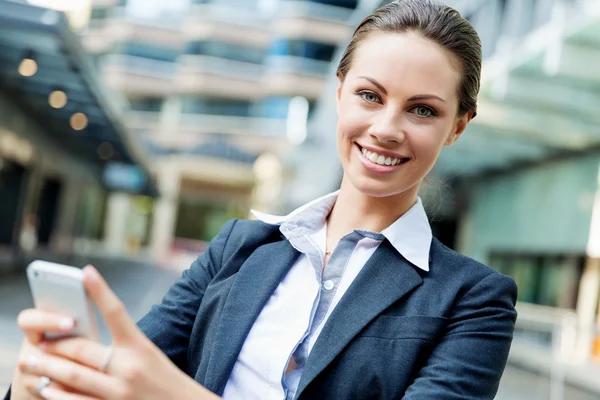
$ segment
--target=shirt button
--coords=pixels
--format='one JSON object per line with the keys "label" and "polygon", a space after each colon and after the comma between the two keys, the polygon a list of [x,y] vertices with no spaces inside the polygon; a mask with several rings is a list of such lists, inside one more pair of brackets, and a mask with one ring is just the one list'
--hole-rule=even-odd
{"label": "shirt button", "polygon": [[324,282],[323,287],[328,291],[334,288],[334,282],[332,280],[328,280]]}

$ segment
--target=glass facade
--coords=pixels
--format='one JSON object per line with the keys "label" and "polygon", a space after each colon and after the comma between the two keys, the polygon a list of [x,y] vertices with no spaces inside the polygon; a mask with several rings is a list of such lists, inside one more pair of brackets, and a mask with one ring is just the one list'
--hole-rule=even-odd
{"label": "glass facade", "polygon": [[[254,115],[267,118],[287,118],[289,106],[292,97],[282,96],[269,96],[254,105]],[[309,118],[311,117],[315,107],[315,101],[309,100]]]}
{"label": "glass facade", "polygon": [[203,96],[183,96],[182,112],[185,113],[218,115],[233,116],[247,117],[251,116],[251,101],[240,99],[219,98]]}
{"label": "glass facade", "polygon": [[189,42],[186,49],[186,54],[205,55],[217,57],[232,60],[260,64],[264,62],[264,50],[236,44],[213,40],[202,40]]}
{"label": "glass facade", "polygon": [[[328,5],[342,7],[351,9],[355,9],[356,8],[358,4],[358,0],[306,0],[304,1],[315,3]],[[283,0],[286,1],[297,1],[295,0]]]}
{"label": "glass facade", "polygon": [[110,52],[118,54],[124,54],[144,58],[161,61],[174,62],[180,53],[178,50],[156,46],[151,44],[138,42],[120,42],[114,44]]}
{"label": "glass facade", "polygon": [[129,99],[129,101],[131,110],[137,111],[160,112],[165,98],[159,97],[134,97]]}
{"label": "glass facade", "polygon": [[268,55],[273,56],[291,56],[302,57],[315,60],[326,61],[331,61],[336,50],[336,46],[308,40],[294,39],[279,39],[272,42],[268,50]]}
{"label": "glass facade", "polygon": [[111,14],[111,12],[112,8],[93,8],[91,12],[90,19],[91,20],[103,20],[108,18]]}
{"label": "glass facade", "polygon": [[[253,102],[248,100],[223,98],[204,96],[188,96],[183,96],[182,107],[182,112],[188,114],[201,114],[244,117],[270,118],[279,119],[283,119],[287,118],[289,105],[292,97],[284,96],[269,96]],[[315,107],[315,101],[309,101],[309,118]],[[142,105],[138,102],[137,107],[141,110]]]}
{"label": "glass facade", "polygon": [[585,255],[551,254],[523,254],[495,253],[490,258],[489,264],[496,270],[513,278],[519,289],[518,300],[523,302],[553,307],[572,309],[576,307],[580,281],[584,267]]}
{"label": "glass facade", "polygon": [[232,218],[244,218],[246,215],[246,210],[233,202],[226,204],[209,201],[186,199],[179,199],[175,237],[193,240],[209,241],[217,235],[223,224]]}

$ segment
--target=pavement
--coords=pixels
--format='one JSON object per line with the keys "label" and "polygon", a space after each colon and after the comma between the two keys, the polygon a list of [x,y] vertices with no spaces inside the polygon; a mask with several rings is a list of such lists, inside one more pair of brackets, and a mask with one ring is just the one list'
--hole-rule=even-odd
{"label": "pavement", "polygon": [[[168,289],[179,277],[181,272],[136,262],[131,264],[122,262],[94,263],[117,295],[121,298],[133,319],[137,320],[147,313],[152,305],[159,302]],[[10,383],[17,360],[19,347],[23,337],[16,325],[16,319],[20,311],[33,305],[25,273],[9,276],[0,276],[0,397],[6,391]],[[600,398],[600,394],[570,385],[564,386],[563,397],[551,397],[550,392],[556,393],[556,388],[552,388],[548,376],[519,364],[509,364],[503,376],[496,400],[538,400],[542,399],[563,400],[596,400]],[[109,343],[108,333],[101,323],[100,334],[102,342]],[[517,358],[523,359],[523,348],[517,344],[512,348],[519,353]]]}

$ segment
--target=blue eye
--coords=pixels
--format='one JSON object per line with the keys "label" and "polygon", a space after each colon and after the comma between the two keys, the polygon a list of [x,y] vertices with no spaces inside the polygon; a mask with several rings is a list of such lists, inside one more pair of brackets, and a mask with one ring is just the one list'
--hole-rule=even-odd
{"label": "blue eye", "polygon": [[379,97],[376,93],[369,91],[362,91],[357,94],[362,98],[362,99],[370,103],[374,103],[381,102],[380,98]]}
{"label": "blue eye", "polygon": [[426,118],[430,117],[435,116],[437,115],[434,110],[429,107],[425,106],[415,106],[411,111],[420,117]]}

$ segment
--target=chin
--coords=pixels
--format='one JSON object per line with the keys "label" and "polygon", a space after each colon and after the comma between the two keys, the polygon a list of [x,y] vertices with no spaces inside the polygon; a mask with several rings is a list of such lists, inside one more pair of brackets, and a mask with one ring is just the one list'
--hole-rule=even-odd
{"label": "chin", "polygon": [[407,190],[408,188],[401,184],[396,186],[393,182],[382,182],[366,176],[360,176],[356,177],[349,176],[350,180],[356,190],[363,194],[371,197],[380,198],[388,197],[397,195]]}

